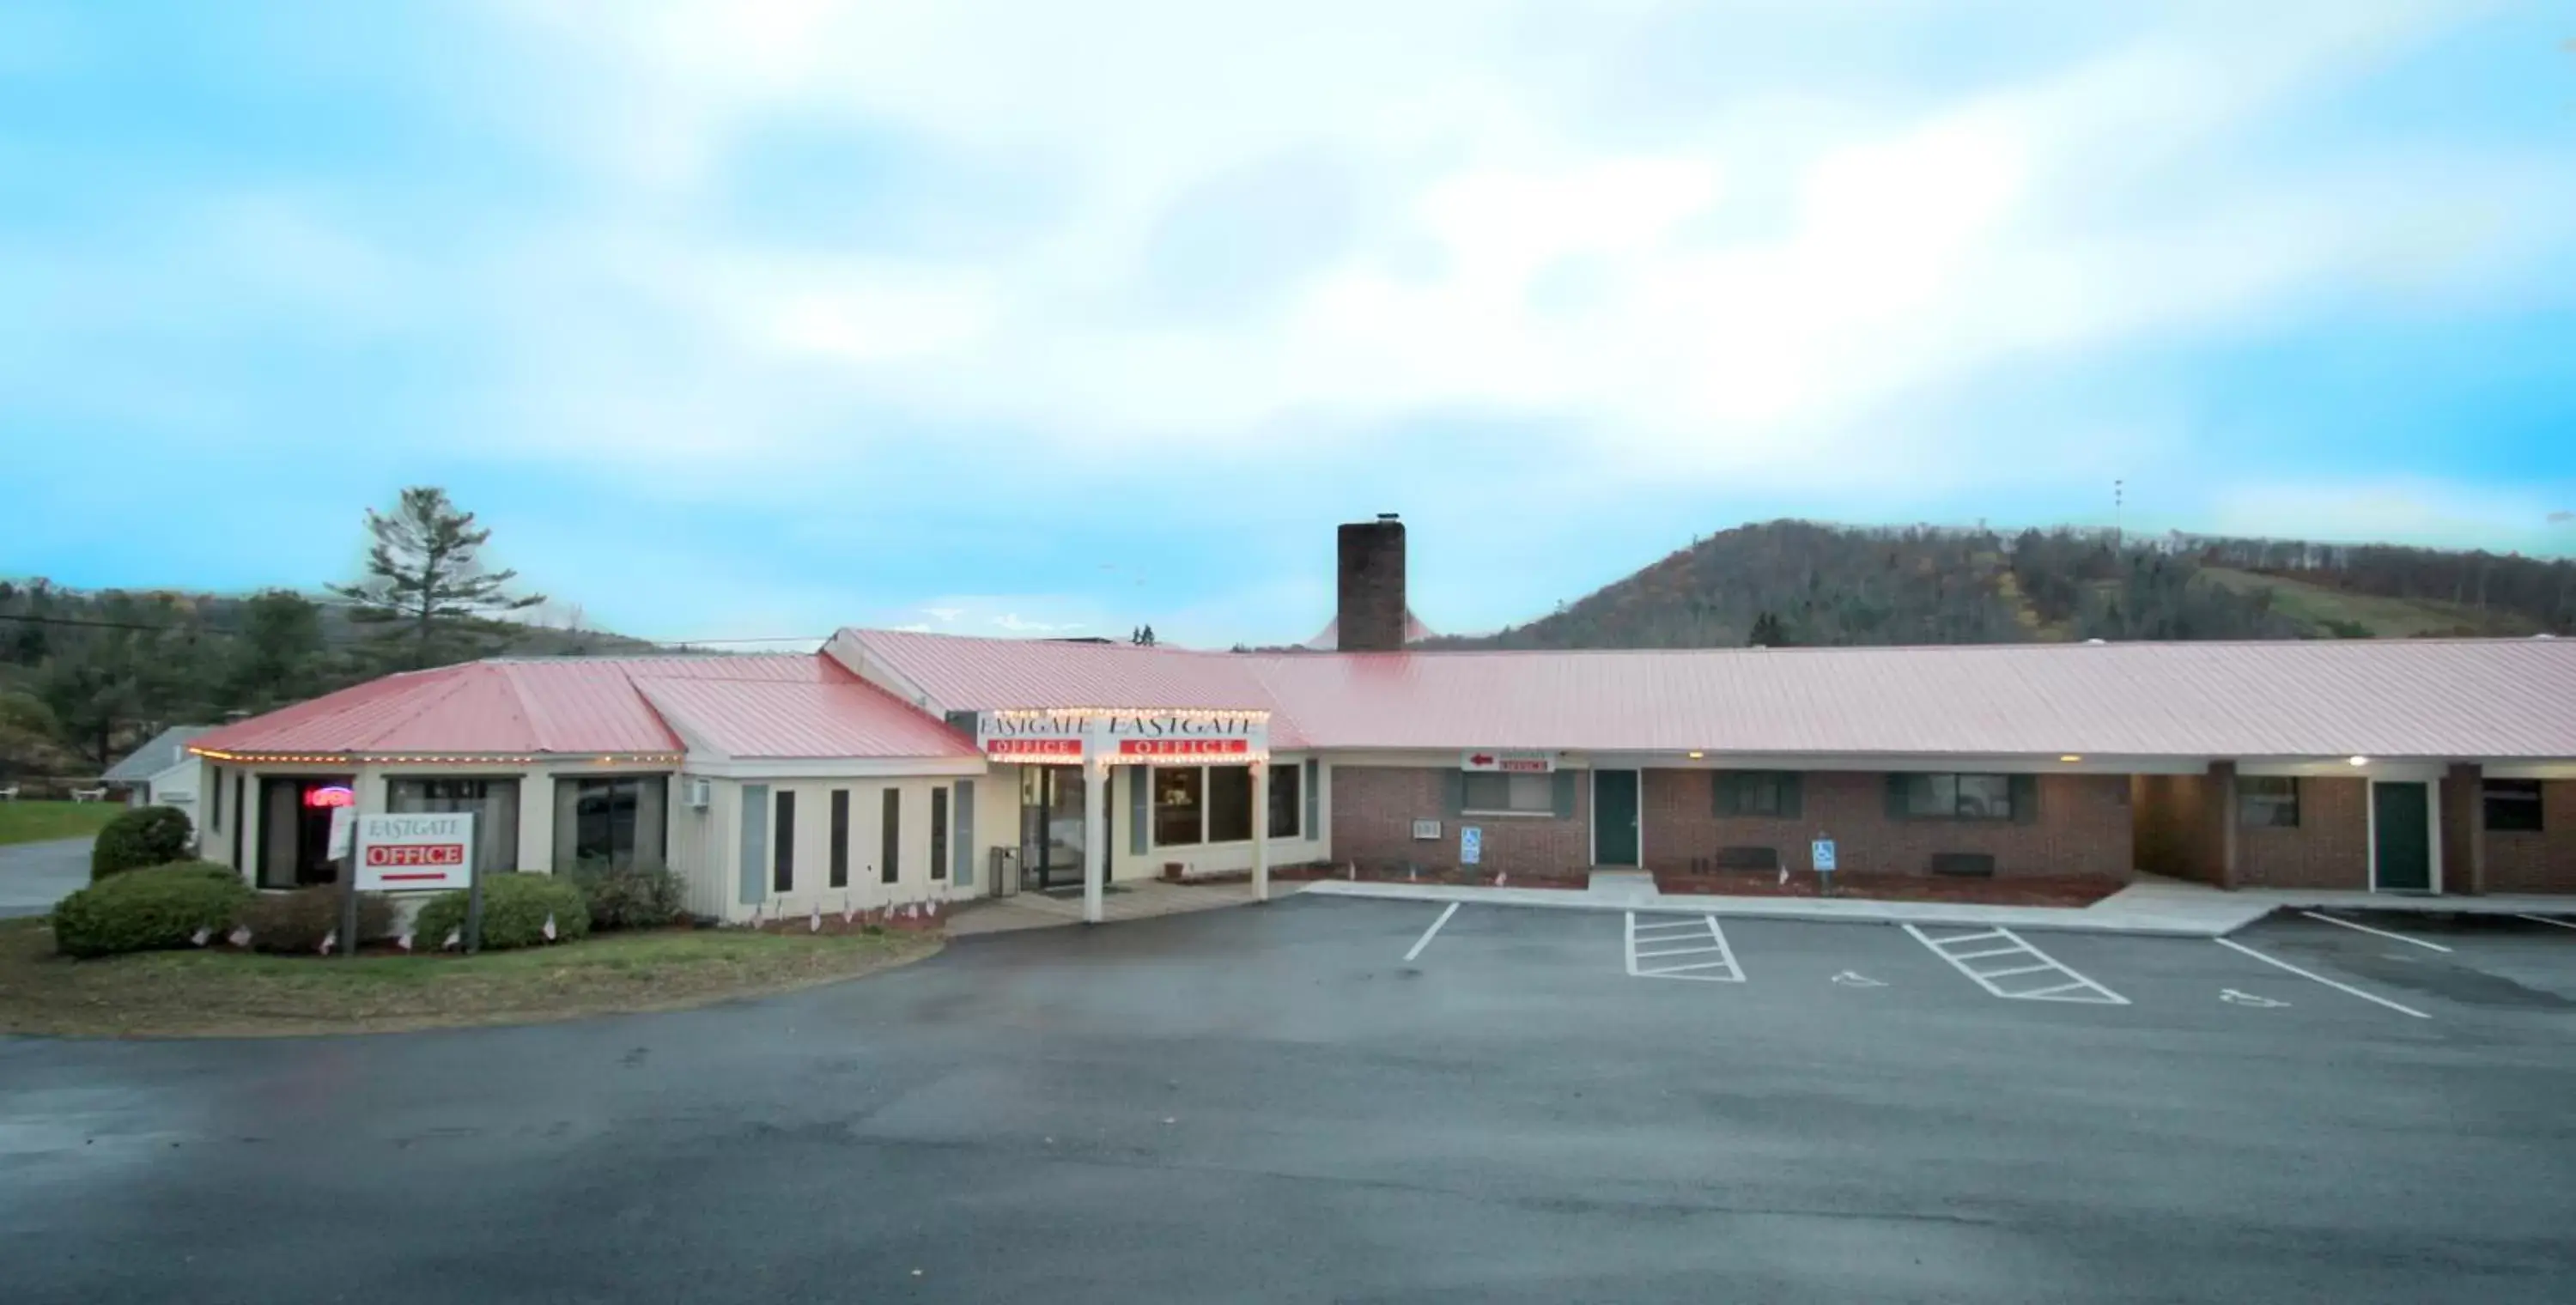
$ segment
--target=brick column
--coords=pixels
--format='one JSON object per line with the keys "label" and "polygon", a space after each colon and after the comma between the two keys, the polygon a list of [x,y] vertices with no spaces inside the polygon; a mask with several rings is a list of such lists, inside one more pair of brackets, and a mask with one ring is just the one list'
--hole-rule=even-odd
{"label": "brick column", "polygon": [[2223,889],[2232,890],[2239,888],[2239,824],[2237,814],[2237,766],[2231,759],[2211,762],[2205,778],[2200,853],[2212,871],[2211,880]]}
{"label": "brick column", "polygon": [[2483,811],[2483,769],[2479,763],[2453,763],[2441,783],[2441,818],[2440,843],[2443,854],[2443,892],[2477,895],[2487,892]]}

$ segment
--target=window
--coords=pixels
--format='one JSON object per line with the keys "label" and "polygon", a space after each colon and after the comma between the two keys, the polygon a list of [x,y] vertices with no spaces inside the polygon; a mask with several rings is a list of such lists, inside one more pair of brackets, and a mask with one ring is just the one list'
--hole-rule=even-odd
{"label": "window", "polygon": [[1211,843],[1249,842],[1253,833],[1253,785],[1249,765],[1208,766],[1204,782],[1207,801],[1207,840]]}
{"label": "window", "polygon": [[2493,832],[2539,832],[2543,827],[2542,781],[2496,779],[2483,781],[2483,828]]}
{"label": "window", "polygon": [[1204,792],[1204,772],[1198,767],[1151,767],[1144,772],[1152,787],[1154,843],[1159,846],[1197,845],[1203,841]]}
{"label": "window", "polygon": [[779,893],[793,892],[794,887],[794,833],[795,793],[784,789],[775,794],[775,810],[772,849],[772,891]]}
{"label": "window", "polygon": [[388,812],[399,814],[432,813],[465,813],[475,815],[474,852],[475,869],[484,872],[498,872],[518,867],[519,782],[515,779],[480,779],[395,777],[388,780]]}
{"label": "window", "polygon": [[1301,789],[1302,767],[1292,764],[1285,766],[1273,764],[1270,771],[1268,823],[1268,837],[1275,839],[1292,839],[1300,836],[1303,806]]}
{"label": "window", "polygon": [[930,849],[930,877],[934,880],[945,879],[948,875],[947,859],[949,838],[948,823],[949,793],[945,786],[932,788],[929,819]]}
{"label": "window", "polygon": [[2238,779],[2239,824],[2246,827],[2269,827],[2294,828],[2300,824],[2298,781],[2293,777],[2269,777],[2249,776]]}
{"label": "window", "polygon": [[2013,820],[2016,813],[2015,777],[1995,774],[1891,774],[1891,813],[1910,819]]}
{"label": "window", "polygon": [[606,868],[626,869],[641,865],[658,867],[663,864],[667,790],[665,775],[564,779],[556,780],[555,863],[560,870],[588,863]]}
{"label": "window", "polygon": [[889,787],[883,790],[882,800],[881,841],[882,862],[880,872],[881,883],[892,884],[899,882],[900,817],[901,795],[900,789]]}
{"label": "window", "polygon": [[1544,773],[1513,773],[1469,772],[1463,776],[1462,805],[1465,812],[1503,814],[1554,814],[1555,776]]}
{"label": "window", "polygon": [[848,887],[849,851],[849,791],[845,789],[831,790],[830,804],[829,855],[829,888],[844,888]]}
{"label": "window", "polygon": [[1801,776],[1792,772],[1762,771],[1712,771],[1716,797],[1716,814],[1722,817],[1793,818],[1801,814]]}

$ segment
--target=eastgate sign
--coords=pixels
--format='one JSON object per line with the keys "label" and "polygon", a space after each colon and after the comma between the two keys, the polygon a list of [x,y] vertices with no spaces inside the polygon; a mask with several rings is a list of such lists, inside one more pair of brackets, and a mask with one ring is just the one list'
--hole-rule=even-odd
{"label": "eastgate sign", "polygon": [[977,714],[977,744],[990,760],[1005,762],[1073,762],[1087,759],[1111,763],[1142,764],[1247,761],[1267,759],[1267,712],[1206,710],[1106,711],[988,711]]}
{"label": "eastgate sign", "polygon": [[360,891],[447,889],[469,886],[473,876],[472,856],[474,817],[471,813],[441,813],[433,814],[371,814],[358,817],[355,840],[356,886]]}

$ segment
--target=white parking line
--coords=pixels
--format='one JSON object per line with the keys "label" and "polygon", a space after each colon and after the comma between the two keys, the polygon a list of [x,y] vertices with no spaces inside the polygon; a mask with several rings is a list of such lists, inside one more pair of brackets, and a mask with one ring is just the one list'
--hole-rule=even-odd
{"label": "white parking line", "polygon": [[[1744,983],[1745,979],[1715,915],[1640,924],[1634,912],[1626,913],[1626,969],[1629,976]],[[1662,958],[1711,955],[1716,959],[1640,966],[1640,962]],[[1640,950],[1641,943],[1653,950]]]}
{"label": "white parking line", "polygon": [[1403,958],[1406,963],[1413,962],[1430,943],[1442,927],[1457,911],[1462,903],[1452,902],[1447,907],[1426,930]]}
{"label": "white parking line", "polygon": [[[1997,998],[2127,1005],[2129,1000],[2069,968],[2010,931],[2002,929],[1936,938],[1911,923],[1903,928],[1932,951]],[[2012,990],[2000,985],[1994,980],[2044,972],[2063,975],[2068,981],[2033,989]],[[2005,956],[2028,958],[2037,964],[1980,970],[1967,963],[1972,960]],[[1979,943],[1992,939],[2005,940],[2012,945],[1957,954],[1948,949],[1962,944]]]}
{"label": "white parking line", "polygon": [[2517,913],[2516,918],[2573,930],[2576,930],[2576,922],[2572,922],[2534,914]]}
{"label": "white parking line", "polygon": [[2427,1014],[2352,986],[2319,975],[2226,938],[2215,938],[2217,943],[2281,969],[2357,997],[2419,1019],[2430,1019]]}
{"label": "white parking line", "polygon": [[2450,947],[2345,920],[2311,910],[2300,910],[2300,914],[2309,918],[2341,926],[2350,929],[2408,943],[2434,951],[2448,953],[2454,951]]}

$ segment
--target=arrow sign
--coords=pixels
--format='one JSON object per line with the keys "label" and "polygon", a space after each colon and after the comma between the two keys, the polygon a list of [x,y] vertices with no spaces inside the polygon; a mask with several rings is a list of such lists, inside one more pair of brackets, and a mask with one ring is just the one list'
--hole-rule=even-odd
{"label": "arrow sign", "polygon": [[2222,990],[2220,995],[2222,1000],[2228,1003],[2263,1008],[2279,1008],[2289,1006],[2289,1002],[2242,992],[2231,988]]}
{"label": "arrow sign", "polygon": [[1477,767],[1488,767],[1494,765],[1496,760],[1491,754],[1479,753],[1469,757],[1469,765]]}

